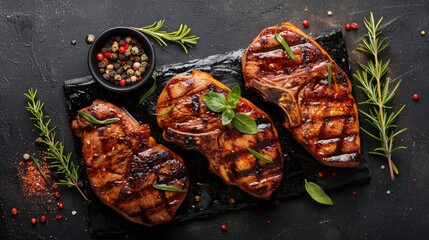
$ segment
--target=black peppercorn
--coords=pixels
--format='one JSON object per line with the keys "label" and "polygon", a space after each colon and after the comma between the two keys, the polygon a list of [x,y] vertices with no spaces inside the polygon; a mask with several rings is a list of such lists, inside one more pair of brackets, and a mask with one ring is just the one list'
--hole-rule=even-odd
{"label": "black peppercorn", "polygon": [[98,61],[98,67],[101,68],[105,68],[106,66],[105,62],[104,61],[100,61],[99,63]]}
{"label": "black peppercorn", "polygon": [[107,48],[105,47],[101,49],[101,51],[103,54],[107,52]]}
{"label": "black peppercorn", "polygon": [[99,70],[101,74],[104,74],[105,73],[105,69],[104,68],[100,68]]}
{"label": "black peppercorn", "polygon": [[116,53],[112,53],[111,58],[113,60],[117,60],[118,56]]}
{"label": "black peppercorn", "polygon": [[118,63],[114,63],[113,65],[115,70],[119,69],[121,65]]}
{"label": "black peppercorn", "polygon": [[119,54],[118,57],[118,59],[122,61],[123,60],[124,60],[126,56],[123,54]]}
{"label": "black peppercorn", "polygon": [[105,80],[109,80],[110,79],[110,75],[106,73],[104,75],[103,73],[103,77]]}
{"label": "black peppercorn", "polygon": [[118,68],[116,71],[117,74],[122,74],[123,73],[123,69],[122,68]]}
{"label": "black peppercorn", "polygon": [[119,42],[121,39],[122,38],[118,35],[116,35],[114,39],[115,41]]}
{"label": "black peppercorn", "polygon": [[120,47],[121,46],[125,45],[125,41],[124,40],[120,40],[119,43]]}

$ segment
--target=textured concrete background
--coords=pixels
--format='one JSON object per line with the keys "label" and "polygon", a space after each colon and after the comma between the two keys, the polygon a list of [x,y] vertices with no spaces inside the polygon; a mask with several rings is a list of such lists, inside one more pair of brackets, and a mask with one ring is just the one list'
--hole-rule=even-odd
{"label": "textured concrete background", "polygon": [[[176,28],[182,23],[186,23],[201,40],[186,56],[178,46],[157,47],[157,65],[186,61],[246,47],[263,28],[285,21],[291,21],[301,26],[301,20],[308,19],[312,25],[305,32],[315,34],[323,30],[341,27],[346,23],[357,22],[360,26],[358,31],[344,32],[353,72],[356,70],[356,63],[366,61],[363,55],[354,50],[365,32],[362,20],[372,11],[377,18],[384,16],[382,29],[392,42],[382,57],[391,58],[390,78],[404,80],[392,104],[396,109],[403,104],[408,105],[399,118],[397,125],[409,129],[396,140],[408,148],[393,155],[400,172],[398,179],[393,182],[388,179],[388,170],[379,168],[387,162],[367,154],[378,144],[363,134],[363,157],[370,159],[373,177],[370,185],[352,186],[340,192],[330,193],[335,205],[331,207],[317,205],[307,197],[303,197],[284,202],[277,207],[268,204],[249,209],[220,215],[211,219],[192,221],[163,228],[152,229],[150,237],[146,235],[134,236],[139,239],[149,238],[154,239],[331,239],[426,239],[429,232],[429,203],[426,198],[429,194],[426,184],[429,180],[428,122],[429,70],[429,36],[420,36],[421,29],[429,32],[429,2],[423,1],[309,1],[188,1],[0,1],[0,163],[0,239],[84,239],[89,238],[82,200],[76,191],[64,189],[62,199],[67,207],[68,220],[59,222],[51,219],[47,225],[30,226],[29,218],[43,214],[44,203],[37,199],[24,197],[17,165],[23,153],[35,151],[33,144],[36,134],[25,108],[26,100],[23,95],[30,87],[39,88],[39,96],[46,104],[45,112],[50,116],[68,150],[73,151],[72,135],[69,129],[62,88],[64,80],[89,75],[86,59],[89,46],[85,42],[86,35],[91,33],[96,35],[105,29],[116,26],[140,26],[150,24],[155,20],[166,19],[166,26]],[[11,207],[21,208],[20,217],[13,221],[9,213]],[[229,232],[221,233],[218,227],[224,223],[229,225]],[[420,93],[420,101],[414,102],[411,97],[413,92]],[[362,101],[363,95],[356,90],[357,101]],[[326,13],[329,9],[334,13],[330,18]],[[79,213],[71,217],[71,210],[75,210]],[[71,45],[70,40],[77,40],[77,45]],[[266,219],[270,219],[272,224],[266,224]],[[350,194],[356,190],[356,197]]]}

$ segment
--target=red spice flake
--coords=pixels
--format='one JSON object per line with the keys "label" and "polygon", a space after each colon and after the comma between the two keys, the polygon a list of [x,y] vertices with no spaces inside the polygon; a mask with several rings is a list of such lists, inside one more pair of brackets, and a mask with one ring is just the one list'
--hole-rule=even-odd
{"label": "red spice flake", "polygon": [[229,200],[229,204],[234,204],[235,203],[235,199],[231,197]]}
{"label": "red spice flake", "polygon": [[222,232],[226,232],[228,230],[228,226],[226,224],[222,224],[220,228],[220,229]]}
{"label": "red spice flake", "polygon": [[357,194],[356,190],[355,192],[354,190],[351,194],[354,196],[358,195]]}
{"label": "red spice flake", "polygon": [[62,218],[62,216],[60,215],[56,215],[55,218],[57,220],[61,220]]}
{"label": "red spice flake", "polygon": [[39,159],[40,167],[41,169],[47,177],[47,180],[45,180],[37,168],[33,161],[22,161],[19,163],[20,171],[20,176],[23,182],[24,194],[28,197],[41,196],[45,196],[49,194],[49,188],[48,184],[50,179],[51,172],[47,163],[43,160]]}
{"label": "red spice flake", "polygon": [[332,177],[336,177],[337,175],[337,173],[336,172],[332,172],[331,176],[332,174]]}
{"label": "red spice flake", "polygon": [[318,178],[322,179],[323,177],[324,179],[324,173],[320,171],[320,172],[317,173]]}
{"label": "red spice flake", "polygon": [[266,222],[266,224],[271,224],[271,220],[269,219],[267,219]]}
{"label": "red spice flake", "polygon": [[413,178],[412,183],[415,184],[417,180],[416,178]]}

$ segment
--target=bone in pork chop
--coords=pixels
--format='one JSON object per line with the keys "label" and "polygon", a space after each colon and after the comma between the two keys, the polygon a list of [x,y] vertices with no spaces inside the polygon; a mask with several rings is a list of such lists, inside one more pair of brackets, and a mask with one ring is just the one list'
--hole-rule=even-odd
{"label": "bone in pork chop", "polygon": [[[265,100],[273,103],[280,107],[285,116],[284,125],[292,134],[294,138],[324,165],[340,167],[355,167],[359,165],[360,147],[358,113],[355,101],[351,93],[352,89],[351,83],[344,71],[336,64],[325,50],[309,36],[290,23],[283,23],[276,31],[276,27],[269,27],[263,30],[254,40],[247,49],[242,58],[242,69],[246,87],[252,88]],[[275,37],[275,31],[288,43],[296,60],[291,59]],[[330,87],[328,81],[328,67],[329,63],[332,70],[332,82]]]}
{"label": "bone in pork chop", "polygon": [[[177,143],[186,149],[196,150],[204,155],[208,160],[210,170],[221,178],[226,184],[235,185],[252,195],[261,198],[269,198],[281,182],[283,171],[283,163],[281,150],[278,139],[277,132],[271,120],[267,114],[244,98],[240,98],[235,109],[236,113],[246,114],[256,120],[259,131],[255,134],[245,134],[234,128],[233,124],[222,125],[221,114],[211,111],[204,103],[203,94],[209,92],[216,92],[226,95],[230,92],[229,88],[214,79],[210,74],[194,70],[190,75],[173,77],[168,83],[160,95],[157,102],[157,124],[164,129],[163,135],[166,140]],[[273,161],[272,163],[262,162],[249,152],[247,148],[253,149]]]}
{"label": "bone in pork chop", "polygon": [[131,221],[149,226],[169,222],[175,215],[178,208],[186,196],[186,192],[178,192],[159,190],[153,186],[163,184],[184,190],[188,188],[189,182],[183,160],[176,154],[164,146],[159,144],[151,137],[150,128],[147,124],[140,125],[121,109],[114,105],[100,100],[95,100],[92,105],[81,110],[99,120],[104,120],[110,118],[119,118],[119,121],[105,125],[94,124],[86,120],[82,116],[78,115],[71,125],[74,134],[81,138],[83,158],[85,163],[89,181],[95,194],[106,204]]}

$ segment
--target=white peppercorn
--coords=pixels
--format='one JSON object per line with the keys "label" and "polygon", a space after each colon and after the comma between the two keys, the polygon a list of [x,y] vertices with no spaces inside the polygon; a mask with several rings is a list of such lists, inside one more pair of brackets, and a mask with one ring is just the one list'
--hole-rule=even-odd
{"label": "white peppercorn", "polygon": [[132,75],[134,74],[134,70],[130,68],[130,69],[127,70],[127,75],[131,76]]}
{"label": "white peppercorn", "polygon": [[131,52],[133,55],[137,55],[139,53],[139,49],[136,47],[132,47]]}

